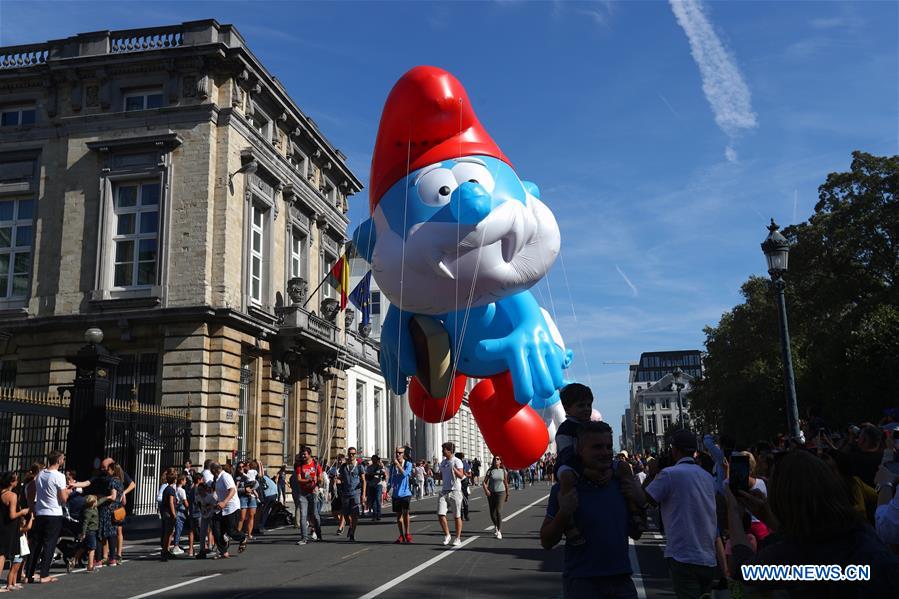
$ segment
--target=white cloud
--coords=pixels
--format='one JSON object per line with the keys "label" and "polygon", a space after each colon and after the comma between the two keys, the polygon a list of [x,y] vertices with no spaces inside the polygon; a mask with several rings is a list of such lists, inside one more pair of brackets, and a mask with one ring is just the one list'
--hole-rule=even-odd
{"label": "white cloud", "polygon": [[[700,71],[703,91],[712,109],[716,123],[726,135],[731,138],[731,142],[744,130],[752,129],[758,126],[756,116],[752,109],[750,92],[734,60],[715,32],[704,11],[702,3],[698,0],[670,0],[670,5],[678,23],[687,35],[693,57]],[[731,163],[737,158],[732,142],[724,153]]]}
{"label": "white cloud", "polygon": [[728,162],[735,163],[738,159],[737,153],[733,145],[728,145],[725,149],[724,155]]}

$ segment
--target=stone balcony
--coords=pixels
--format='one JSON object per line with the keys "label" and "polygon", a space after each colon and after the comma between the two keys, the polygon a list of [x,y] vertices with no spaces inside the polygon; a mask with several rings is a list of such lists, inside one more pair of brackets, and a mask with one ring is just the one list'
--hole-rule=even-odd
{"label": "stone balcony", "polygon": [[17,69],[41,66],[57,60],[108,55],[119,55],[128,53],[156,51],[183,47],[213,44],[223,44],[228,47],[241,47],[250,52],[244,40],[232,25],[220,25],[216,20],[200,20],[169,26],[83,33],[67,38],[40,43],[0,47],[0,70]]}
{"label": "stone balcony", "polygon": [[[364,365],[375,370],[379,368],[379,343],[350,329],[351,325],[346,315],[337,312],[336,300],[325,299],[322,303],[320,315],[303,307],[303,298],[289,305],[276,308],[279,319],[279,329],[272,342],[272,367],[273,377],[291,383],[307,377],[314,389],[328,374],[328,370],[332,367],[343,369],[357,365]],[[345,319],[346,331],[337,326],[337,317]]]}

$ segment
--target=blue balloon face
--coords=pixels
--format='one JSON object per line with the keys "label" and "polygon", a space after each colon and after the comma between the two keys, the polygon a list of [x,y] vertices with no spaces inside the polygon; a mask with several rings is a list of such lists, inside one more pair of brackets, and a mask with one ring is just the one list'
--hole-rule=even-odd
{"label": "blue balloon face", "polygon": [[410,230],[423,223],[457,223],[463,225],[475,225],[488,215],[494,208],[507,201],[516,201],[526,205],[527,195],[524,186],[512,167],[500,160],[486,156],[467,156],[440,162],[414,171],[393,185],[378,203],[392,231],[407,240]]}

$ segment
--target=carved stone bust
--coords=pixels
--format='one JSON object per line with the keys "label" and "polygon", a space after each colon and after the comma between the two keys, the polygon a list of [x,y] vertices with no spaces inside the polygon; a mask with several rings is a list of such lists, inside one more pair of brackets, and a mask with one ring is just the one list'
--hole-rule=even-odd
{"label": "carved stone bust", "polygon": [[359,334],[363,337],[369,337],[371,333],[372,327],[370,323],[368,324],[360,324],[358,328]]}
{"label": "carved stone bust", "polygon": [[344,313],[344,321],[345,327],[348,331],[350,329],[353,323],[355,315],[355,311],[349,308],[347,308]]}
{"label": "carved stone bust", "polygon": [[322,318],[336,325],[336,319],[340,309],[340,305],[339,301],[333,298],[325,298],[321,303],[321,310]]}
{"label": "carved stone bust", "polygon": [[293,277],[288,280],[287,285],[287,293],[291,301],[292,305],[302,305],[307,300],[308,284],[302,277]]}

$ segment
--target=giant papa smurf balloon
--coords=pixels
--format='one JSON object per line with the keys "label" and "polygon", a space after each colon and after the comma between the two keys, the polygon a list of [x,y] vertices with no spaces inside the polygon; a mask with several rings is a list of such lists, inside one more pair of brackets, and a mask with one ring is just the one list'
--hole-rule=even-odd
{"label": "giant papa smurf balloon", "polygon": [[540,200],[537,185],[520,179],[512,165],[480,123],[459,80],[440,68],[422,66],[411,69],[396,83],[385,103],[373,156],[370,183],[371,218],[354,231],[354,243],[358,251],[371,265],[374,277],[391,304],[382,326],[380,366],[392,391],[403,395],[410,377],[409,400],[412,410],[427,422],[441,422],[453,417],[460,407],[467,377],[482,379],[469,394],[469,406],[491,451],[513,468],[526,466],[541,457],[549,442],[546,424],[534,408],[543,409],[556,403],[571,356],[548,313],[540,307],[528,289],[545,275],[559,253],[560,235],[554,215]]}

